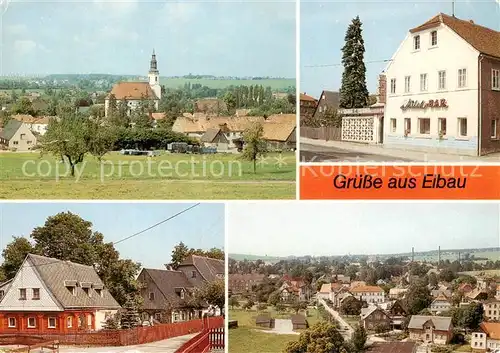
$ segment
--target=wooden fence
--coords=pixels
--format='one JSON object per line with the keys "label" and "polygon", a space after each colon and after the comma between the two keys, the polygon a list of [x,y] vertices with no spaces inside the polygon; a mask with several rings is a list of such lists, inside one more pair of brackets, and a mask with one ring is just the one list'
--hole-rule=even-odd
{"label": "wooden fence", "polygon": [[175,353],[207,353],[213,350],[219,350],[224,351],[225,344],[224,335],[224,322],[222,321],[218,327],[207,325],[205,329],[197,335],[188,341],[183,344]]}
{"label": "wooden fence", "polygon": [[138,327],[126,330],[104,330],[93,332],[78,332],[53,334],[49,333],[32,334],[24,333],[17,333],[16,335],[0,333],[0,345],[32,345],[49,341],[58,341],[62,344],[69,345],[96,346],[124,346],[148,343],[204,331],[223,326],[224,317],[211,317],[209,318],[170,324],[161,324],[153,326],[143,327]]}
{"label": "wooden fence", "polygon": [[300,128],[300,136],[306,138],[329,141],[332,140],[337,141],[341,141],[342,137],[342,129],[337,127],[320,127],[318,128],[302,126]]}

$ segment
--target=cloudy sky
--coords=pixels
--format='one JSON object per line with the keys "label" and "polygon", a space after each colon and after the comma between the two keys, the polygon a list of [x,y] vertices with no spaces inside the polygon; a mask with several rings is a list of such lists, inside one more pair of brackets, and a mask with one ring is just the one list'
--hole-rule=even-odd
{"label": "cloudy sky", "polygon": [[442,249],[500,247],[500,212],[498,203],[422,203],[418,202],[406,203],[386,203],[330,202],[279,202],[243,203],[231,204],[227,206],[228,231],[228,253],[237,254],[279,256],[369,254],[388,254],[410,252],[412,247],[417,251],[436,250],[440,245]]}
{"label": "cloudy sky", "polygon": [[[43,226],[47,218],[61,212],[69,211],[92,223],[94,231],[98,231],[102,233],[106,242],[115,242],[141,231],[193,205],[189,203],[154,203],[148,204],[140,203],[0,203],[0,247],[2,251],[11,240],[13,236],[23,236],[29,239],[32,230],[36,227]],[[182,241],[189,247],[207,249],[214,247],[224,248],[224,205],[214,203],[206,204],[202,204],[156,227],[130,239],[115,245],[123,258],[130,258],[141,263],[144,267],[157,268],[164,268],[164,264],[170,262],[170,255],[173,247]],[[22,214],[22,219],[18,216]]]}
{"label": "cloudy sky", "polygon": [[185,75],[189,73],[238,76],[260,76],[295,77],[295,3],[284,0],[269,2],[247,0],[241,1],[106,0],[69,1],[65,0],[46,1],[12,0],[2,17],[2,75],[66,73],[103,73],[145,75],[148,71],[151,52],[154,47],[158,57],[158,67],[162,76]]}
{"label": "cloudy sky", "polygon": [[[363,24],[363,33],[366,51],[365,58],[367,69],[367,84],[370,92],[375,94],[377,85],[377,77],[387,64],[382,62],[373,62],[390,59],[410,29],[419,25],[441,12],[451,15],[452,11],[452,0],[426,0],[412,1],[390,0],[386,1],[364,0],[353,0],[348,2],[308,0],[301,0],[301,51],[300,64],[301,68],[300,85],[301,91],[318,97],[323,89],[332,90],[339,90],[343,68],[341,64],[341,49],[344,44],[345,33],[351,20],[358,15]],[[456,17],[467,20],[472,19],[478,24],[500,31],[500,3],[495,0],[455,0],[455,13]],[[337,66],[317,67],[320,65],[335,65]]]}

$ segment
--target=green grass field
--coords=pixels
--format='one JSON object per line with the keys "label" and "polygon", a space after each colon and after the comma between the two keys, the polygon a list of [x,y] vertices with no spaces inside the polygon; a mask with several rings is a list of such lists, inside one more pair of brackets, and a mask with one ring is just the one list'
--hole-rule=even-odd
{"label": "green grass field", "polygon": [[249,353],[281,353],[286,346],[287,343],[298,339],[299,335],[281,335],[262,332],[258,332],[264,329],[255,325],[255,319],[260,312],[254,311],[247,311],[239,309],[234,310],[229,310],[229,320],[238,320],[238,327],[229,330],[229,353],[238,353],[242,352]]}
{"label": "green grass field", "polygon": [[251,162],[241,160],[238,156],[221,154],[211,155],[164,154],[154,158],[142,156],[123,156],[116,152],[106,155],[100,164],[93,156],[88,156],[81,164],[77,165],[75,177],[70,176],[68,166],[52,156],[42,156],[37,152],[31,153],[0,153],[0,198],[9,199],[295,199],[295,157],[294,153],[272,154],[268,155],[265,163],[257,167],[257,173],[253,173]]}

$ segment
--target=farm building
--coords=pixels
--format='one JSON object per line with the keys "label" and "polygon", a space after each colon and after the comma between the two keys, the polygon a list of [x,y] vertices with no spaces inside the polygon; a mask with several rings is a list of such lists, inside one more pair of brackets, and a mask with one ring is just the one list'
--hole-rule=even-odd
{"label": "farm building", "polygon": [[296,315],[292,315],[291,317],[293,328],[294,330],[301,329],[307,329],[308,327],[308,323],[306,319],[303,315],[297,314]]}

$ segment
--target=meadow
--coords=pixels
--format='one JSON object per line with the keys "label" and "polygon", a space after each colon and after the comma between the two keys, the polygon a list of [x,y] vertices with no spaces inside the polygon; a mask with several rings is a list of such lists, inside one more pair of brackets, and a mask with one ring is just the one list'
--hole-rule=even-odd
{"label": "meadow", "polygon": [[291,199],[295,198],[295,153],[269,154],[264,162],[257,166],[257,172],[253,173],[253,163],[240,159],[238,155],[227,154],[203,155],[177,154],[162,153],[159,157],[131,156],[124,156],[116,152],[108,153],[100,163],[93,156],[87,156],[82,163],[77,165],[74,178],[70,174],[68,165],[49,155],[42,155],[38,152],[26,153],[0,152],[0,198],[9,199]]}

